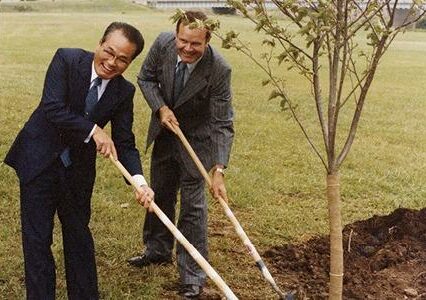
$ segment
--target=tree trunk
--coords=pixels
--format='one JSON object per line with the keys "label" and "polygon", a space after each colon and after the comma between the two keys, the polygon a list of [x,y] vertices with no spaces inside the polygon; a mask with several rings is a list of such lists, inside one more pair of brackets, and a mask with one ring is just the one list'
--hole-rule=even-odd
{"label": "tree trunk", "polygon": [[335,300],[338,299],[342,299],[343,283],[343,250],[342,233],[341,210],[340,188],[339,181],[338,172],[327,175],[327,194],[329,214],[330,238],[330,274],[329,299]]}

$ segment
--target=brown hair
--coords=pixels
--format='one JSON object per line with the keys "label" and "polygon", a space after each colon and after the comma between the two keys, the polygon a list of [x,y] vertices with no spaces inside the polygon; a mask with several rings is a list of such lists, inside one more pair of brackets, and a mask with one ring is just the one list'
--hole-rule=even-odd
{"label": "brown hair", "polygon": [[[187,25],[196,21],[196,20],[205,21],[207,20],[207,16],[204,12],[200,11],[192,10],[188,10],[181,16],[177,22],[176,27],[176,31],[178,34],[179,30],[180,24]],[[208,28],[204,28],[206,29],[206,41],[209,41],[211,36],[211,32]]]}

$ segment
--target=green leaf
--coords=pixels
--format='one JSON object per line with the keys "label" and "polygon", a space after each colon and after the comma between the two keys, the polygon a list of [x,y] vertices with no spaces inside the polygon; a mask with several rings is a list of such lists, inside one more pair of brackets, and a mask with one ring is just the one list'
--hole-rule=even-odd
{"label": "green leaf", "polygon": [[288,102],[284,99],[283,98],[280,102],[280,106],[282,111],[284,111],[288,110]]}
{"label": "green leaf", "polygon": [[236,32],[232,30],[226,33],[226,39],[234,39],[238,37],[239,33],[236,33]]}
{"label": "green leaf", "polygon": [[296,21],[300,22],[306,15],[307,17],[308,11],[308,9],[304,7],[301,7],[298,12],[297,16],[296,17]]}
{"label": "green leaf", "polygon": [[262,86],[264,86],[268,85],[271,81],[270,79],[266,79],[262,81]]}
{"label": "green leaf", "polygon": [[272,40],[268,39],[264,39],[262,42],[262,45],[266,45],[265,44],[272,47],[275,47],[276,43],[275,45],[275,41],[273,38]]}
{"label": "green leaf", "polygon": [[184,11],[181,9],[176,9],[175,14],[170,17],[169,19],[172,20],[173,25],[175,22],[176,24],[179,19],[184,18],[186,19],[185,11]]}
{"label": "green leaf", "polygon": [[311,30],[311,26],[309,22],[307,25],[306,25],[301,28],[300,27],[299,33],[302,35],[309,34],[310,30]]}
{"label": "green leaf", "polygon": [[220,28],[220,21],[216,19],[206,19],[208,20],[204,21],[204,26],[211,32],[216,30]]}
{"label": "green leaf", "polygon": [[222,48],[226,49],[230,49],[232,46],[232,45],[229,41],[224,39],[223,41],[222,39]]}
{"label": "green leaf", "polygon": [[277,56],[278,61],[278,65],[282,65],[281,64],[288,56],[288,55],[287,51],[282,52],[280,55]]}
{"label": "green leaf", "polygon": [[256,25],[255,30],[256,32],[260,32],[261,29],[263,29],[266,23],[266,20],[262,19],[260,19]]}
{"label": "green leaf", "polygon": [[234,0],[227,0],[227,3],[234,8],[239,11],[244,15],[246,16],[248,12],[245,6],[242,2]]}
{"label": "green leaf", "polygon": [[281,96],[282,98],[282,94],[278,91],[274,89],[274,91],[273,89],[268,99],[269,100],[271,100],[275,98]]}

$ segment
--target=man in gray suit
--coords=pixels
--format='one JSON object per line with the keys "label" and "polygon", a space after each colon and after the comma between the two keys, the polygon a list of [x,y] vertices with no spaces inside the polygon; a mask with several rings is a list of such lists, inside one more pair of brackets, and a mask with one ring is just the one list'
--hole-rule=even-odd
{"label": "man in gray suit", "polygon": [[[207,17],[204,13],[196,11],[187,11],[183,17],[177,22],[176,33],[161,33],[152,46],[144,62],[138,77],[138,83],[152,112],[147,141],[147,147],[154,142],[151,164],[151,184],[155,194],[156,203],[167,215],[171,220],[175,221],[175,207],[179,190],[181,199],[178,227],[186,238],[191,242],[204,257],[208,257],[207,234],[207,204],[204,191],[205,185],[203,178],[183,146],[173,133],[173,126],[179,126],[189,141],[205,167],[211,172],[212,180],[211,194],[215,197],[221,196],[227,201],[223,171],[228,163],[234,134],[233,125],[233,111],[231,101],[231,68],[214,48],[208,44],[212,33],[205,27],[194,27],[190,25],[197,20],[205,21]],[[141,267],[156,264],[170,263],[174,241],[173,236],[153,213],[147,213],[143,230],[143,238],[146,249],[143,254],[127,260],[130,265]],[[196,298],[201,294],[207,276],[181,245],[177,245],[177,262],[180,274],[181,288],[180,293],[186,298]]]}

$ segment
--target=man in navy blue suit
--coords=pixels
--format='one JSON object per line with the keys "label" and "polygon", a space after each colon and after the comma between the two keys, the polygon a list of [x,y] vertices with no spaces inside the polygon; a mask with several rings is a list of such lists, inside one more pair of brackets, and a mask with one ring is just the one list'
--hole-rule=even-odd
{"label": "man in navy blue suit", "polygon": [[[96,151],[105,157],[112,155],[115,159],[119,159],[141,187],[140,192],[135,192],[137,201],[147,208],[153,199],[154,193],[147,185],[143,176],[139,152],[135,146],[135,138],[132,131],[134,86],[123,78],[122,74],[143,49],[144,41],[140,32],[130,24],[115,22],[108,26],[94,53],[79,49],[58,49],[51,62],[46,75],[41,102],[18,135],[4,161],[16,170],[20,183],[22,235],[25,269],[25,280],[28,299],[55,299],[55,264],[51,250],[54,215],[58,214],[62,229],[68,299],[99,299],[93,239],[89,228],[90,214],[90,201],[95,178]],[[111,121],[111,138],[102,128]]]}

